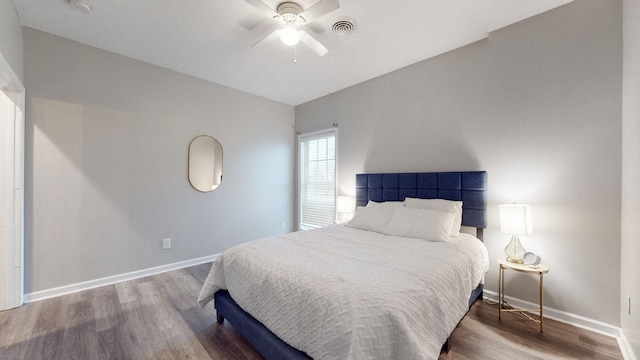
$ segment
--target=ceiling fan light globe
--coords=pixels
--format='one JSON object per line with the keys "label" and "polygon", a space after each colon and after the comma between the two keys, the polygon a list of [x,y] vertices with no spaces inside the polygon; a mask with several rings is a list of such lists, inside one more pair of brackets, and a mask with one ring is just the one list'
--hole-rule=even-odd
{"label": "ceiling fan light globe", "polygon": [[296,24],[288,24],[283,27],[283,29],[279,30],[279,35],[280,39],[285,45],[292,46],[296,45],[300,40],[303,34],[302,32],[298,30]]}

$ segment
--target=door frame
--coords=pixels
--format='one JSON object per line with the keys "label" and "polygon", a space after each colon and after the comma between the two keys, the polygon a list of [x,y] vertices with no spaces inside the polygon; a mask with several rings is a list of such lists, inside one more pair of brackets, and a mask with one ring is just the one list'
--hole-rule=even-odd
{"label": "door frame", "polygon": [[8,119],[2,119],[0,126],[2,136],[0,150],[0,167],[4,176],[0,180],[0,198],[4,200],[0,206],[0,288],[0,310],[15,308],[23,304],[24,286],[24,257],[23,253],[24,243],[24,169],[25,89],[22,83],[1,53],[0,54],[0,89],[13,103],[13,112],[9,107],[8,114]]}

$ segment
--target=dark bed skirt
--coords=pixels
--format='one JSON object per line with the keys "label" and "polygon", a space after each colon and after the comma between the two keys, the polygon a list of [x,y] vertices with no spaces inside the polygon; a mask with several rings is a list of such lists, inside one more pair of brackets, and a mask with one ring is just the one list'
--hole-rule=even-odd
{"label": "dark bed skirt", "polygon": [[[222,324],[226,318],[242,336],[261,354],[268,360],[273,359],[311,359],[307,354],[289,345],[275,335],[262,324],[245,311],[233,300],[228,291],[224,290],[219,290],[214,295],[214,306],[216,310],[217,323]],[[469,301],[469,308],[478,300],[482,299],[483,293],[483,285],[479,284],[477,288],[472,291]],[[448,338],[442,349],[447,352],[452,347]]]}
{"label": "dark bed skirt", "polygon": [[243,310],[231,297],[228,291],[224,290],[219,290],[214,295],[214,304],[217,315],[217,322],[221,325],[226,318],[242,336],[261,354],[268,360],[273,359],[311,359],[307,354],[289,345],[279,338],[269,330],[261,323],[248,313]]}

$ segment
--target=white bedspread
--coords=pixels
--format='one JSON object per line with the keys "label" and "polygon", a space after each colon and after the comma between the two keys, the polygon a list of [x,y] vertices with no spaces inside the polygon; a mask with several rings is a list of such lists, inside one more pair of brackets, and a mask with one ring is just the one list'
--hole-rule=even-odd
{"label": "white bedspread", "polygon": [[489,267],[487,251],[483,243],[471,235],[463,234],[445,243],[390,236],[338,225],[262,239],[236,246],[226,251],[216,259],[202,289],[198,302],[202,306],[212,300],[214,291],[225,288],[239,305],[287,343],[317,359],[437,359],[443,343],[467,311],[469,294],[482,280]]}

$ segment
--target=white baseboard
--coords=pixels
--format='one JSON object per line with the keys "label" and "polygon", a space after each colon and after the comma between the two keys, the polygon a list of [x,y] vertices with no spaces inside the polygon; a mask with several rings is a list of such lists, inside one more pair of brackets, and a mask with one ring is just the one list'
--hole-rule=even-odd
{"label": "white baseboard", "polygon": [[94,288],[153,275],[197,265],[213,261],[220,254],[216,254],[208,256],[169,264],[135,271],[83,282],[63,286],[30,293],[24,295],[24,303],[33,302]]}
{"label": "white baseboard", "polygon": [[[620,331],[619,327],[596,320],[588,318],[575,314],[551,308],[544,306],[544,317],[559,321],[565,323],[615,338],[619,337]],[[523,308],[538,308],[538,304],[507,296],[505,296],[505,300],[514,307]],[[486,298],[491,297],[498,298],[498,293],[484,289],[484,297]]]}
{"label": "white baseboard", "polygon": [[[575,314],[551,308],[544,306],[544,317],[558,321],[581,328],[611,337],[616,338],[624,360],[637,360],[620,327]],[[512,306],[520,308],[537,308],[538,304],[507,296],[505,296],[505,300]],[[488,290],[484,290],[484,298],[493,300],[497,302],[498,293]]]}
{"label": "white baseboard", "polygon": [[621,329],[620,334],[620,335],[617,339],[618,344],[619,346],[624,360],[637,360],[632,349],[630,344],[627,340],[622,330]]}

